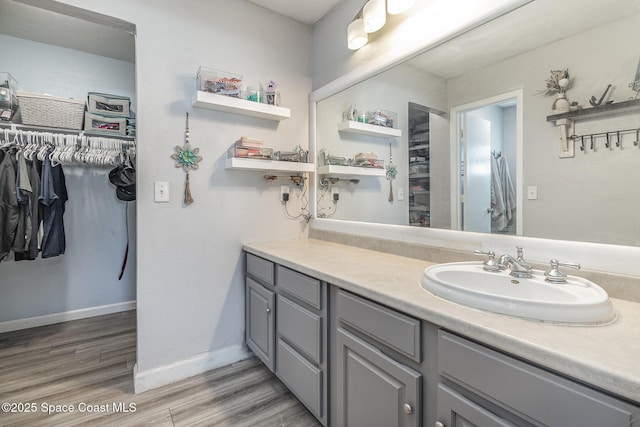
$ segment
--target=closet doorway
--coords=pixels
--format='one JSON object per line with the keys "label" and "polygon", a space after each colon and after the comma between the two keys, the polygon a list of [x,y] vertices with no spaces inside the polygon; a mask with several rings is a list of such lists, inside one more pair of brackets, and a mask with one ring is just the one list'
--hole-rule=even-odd
{"label": "closet doorway", "polygon": [[452,206],[452,224],[457,224],[457,229],[475,232],[522,235],[522,91],[516,91],[479,101],[452,108],[451,112]]}
{"label": "closet doorway", "polygon": [[[66,248],[63,255],[43,258],[40,254],[32,261],[16,261],[13,252],[0,261],[0,333],[112,313],[134,310],[136,297],[136,202],[117,197],[116,188],[109,180],[109,171],[122,162],[130,162],[135,169],[135,131],[130,128],[129,135],[91,133],[87,130],[74,130],[23,124],[14,117],[15,126],[6,121],[0,122],[0,131],[6,144],[15,144],[15,151],[27,146],[26,132],[34,134],[34,144],[47,145],[53,151],[58,140],[72,141],[68,148],[76,153],[82,150],[96,149],[99,141],[113,148],[113,141],[124,141],[114,149],[123,151],[121,156],[113,155],[114,162],[102,165],[71,156],[59,166],[63,169],[68,197],[63,216]],[[135,25],[53,1],[37,3],[8,0],[0,0],[0,70],[12,74],[20,92],[51,95],[65,99],[87,100],[89,91],[130,98],[130,111],[136,111],[135,62]],[[127,265],[120,276],[128,246]],[[8,143],[4,135],[12,139]]]}

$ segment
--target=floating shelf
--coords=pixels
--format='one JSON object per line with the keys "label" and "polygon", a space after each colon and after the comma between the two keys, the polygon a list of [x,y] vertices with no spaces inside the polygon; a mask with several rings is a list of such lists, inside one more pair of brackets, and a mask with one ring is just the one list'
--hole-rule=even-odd
{"label": "floating shelf", "polygon": [[400,137],[402,134],[401,130],[393,128],[352,121],[345,121],[338,124],[338,131],[363,135],[379,137]]}
{"label": "floating shelf", "polygon": [[240,158],[234,157],[225,160],[225,169],[230,170],[244,170],[263,171],[286,172],[293,172],[297,173],[310,172],[314,171],[314,163],[307,163],[293,162],[269,160]]}
{"label": "floating shelf", "polygon": [[270,120],[281,121],[291,117],[291,112],[289,108],[265,104],[238,98],[214,94],[202,91],[197,91],[192,100],[192,107],[231,113]]}
{"label": "floating shelf", "polygon": [[565,119],[577,120],[594,118],[607,115],[632,111],[640,110],[640,99],[633,99],[635,100],[624,101],[580,110],[547,116],[547,122]]}
{"label": "floating shelf", "polygon": [[409,179],[425,178],[429,178],[430,177],[430,173],[409,173]]}
{"label": "floating shelf", "polygon": [[329,166],[324,166],[318,167],[318,174],[323,175],[339,175],[362,176],[380,176],[382,177],[386,176],[386,170],[381,168],[369,168],[349,166],[327,165]]}

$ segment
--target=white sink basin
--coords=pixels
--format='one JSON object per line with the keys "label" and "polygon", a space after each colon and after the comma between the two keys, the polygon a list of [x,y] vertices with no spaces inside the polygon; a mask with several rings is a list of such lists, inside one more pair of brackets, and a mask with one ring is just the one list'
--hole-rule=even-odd
{"label": "white sink basin", "polygon": [[588,280],[578,277],[568,276],[565,284],[546,283],[543,271],[533,270],[533,278],[516,278],[509,275],[508,271],[496,272],[484,271],[482,262],[461,262],[455,263],[441,264],[426,268],[420,283],[425,290],[441,298],[470,307],[532,320],[568,324],[599,324],[611,322],[616,318],[616,313],[605,290]]}

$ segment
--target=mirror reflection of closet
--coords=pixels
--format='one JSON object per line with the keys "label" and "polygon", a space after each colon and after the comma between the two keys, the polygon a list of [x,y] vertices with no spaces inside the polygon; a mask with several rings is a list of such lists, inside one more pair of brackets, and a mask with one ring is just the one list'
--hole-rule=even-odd
{"label": "mirror reflection of closet", "polygon": [[[125,202],[117,199],[115,189],[108,179],[110,167],[72,166],[63,165],[68,195],[64,216],[66,251],[62,256],[15,262],[13,253],[0,262],[0,332],[53,323],[70,319],[135,309],[135,245],[135,202]],[[131,24],[55,2],[41,2],[44,7],[56,7],[57,12],[10,0],[0,0],[0,71],[8,72],[16,79],[22,91],[86,100],[88,92],[98,92],[131,97],[131,110],[136,111],[134,50],[135,44],[135,27]],[[123,276],[119,279],[128,239],[129,243],[128,260]]]}

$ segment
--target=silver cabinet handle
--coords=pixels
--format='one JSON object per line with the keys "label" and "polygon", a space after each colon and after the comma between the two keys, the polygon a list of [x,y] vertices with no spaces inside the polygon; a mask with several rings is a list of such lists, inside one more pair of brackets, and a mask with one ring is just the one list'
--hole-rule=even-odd
{"label": "silver cabinet handle", "polygon": [[270,308],[266,308],[266,312],[269,313],[271,312],[271,309]]}
{"label": "silver cabinet handle", "polygon": [[411,405],[407,403],[406,402],[403,406],[403,409],[406,414],[411,414],[413,413],[413,409]]}
{"label": "silver cabinet handle", "polygon": [[438,421],[437,421],[434,426],[437,427],[445,427],[445,426],[442,422]]}

